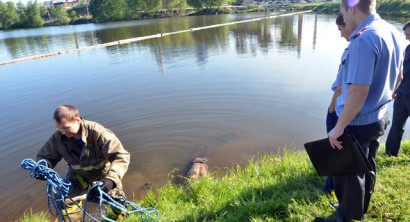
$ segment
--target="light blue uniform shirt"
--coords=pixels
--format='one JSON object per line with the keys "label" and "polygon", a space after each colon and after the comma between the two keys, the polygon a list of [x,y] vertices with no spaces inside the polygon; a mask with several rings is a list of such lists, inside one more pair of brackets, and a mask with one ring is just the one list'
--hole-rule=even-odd
{"label": "light blue uniform shirt", "polygon": [[346,60],[348,53],[348,46],[344,51],[342,55],[341,60],[338,71],[336,78],[334,82],[331,87],[332,92],[333,91],[336,91],[337,87],[342,84],[342,77],[343,69],[347,68],[346,67]]}
{"label": "light blue uniform shirt", "polygon": [[349,88],[353,84],[362,84],[369,85],[369,92],[364,104],[358,113],[348,125],[364,125],[373,123],[379,120],[387,111],[387,103],[392,100],[392,94],[398,74],[402,68],[404,45],[405,42],[403,37],[396,28],[380,18],[379,14],[374,14],[365,19],[352,33],[349,37],[350,41],[348,57],[346,58],[347,68],[343,69],[342,78],[342,94],[338,98],[336,102],[336,112],[339,117],[342,113]]}

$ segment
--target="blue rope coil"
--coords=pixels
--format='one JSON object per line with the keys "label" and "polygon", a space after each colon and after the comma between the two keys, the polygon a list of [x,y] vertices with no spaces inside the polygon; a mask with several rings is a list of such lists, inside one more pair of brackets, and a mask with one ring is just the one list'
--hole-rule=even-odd
{"label": "blue rope coil", "polygon": [[[102,182],[93,182],[87,194],[87,197],[94,195],[98,201],[99,209],[98,209],[100,214],[104,220],[104,221],[115,222],[115,221],[108,218],[104,215],[102,209],[103,203],[108,205],[114,210],[121,211],[126,213],[126,215],[137,213],[141,213],[141,220],[144,222],[150,221],[150,219],[153,221],[157,221],[160,215],[159,211],[154,208],[143,208],[128,200],[127,200],[125,196],[121,196],[121,198],[116,200],[111,196],[105,192],[101,188]],[[87,205],[86,201],[84,208],[86,210]],[[90,198],[87,198],[87,202],[88,200]]]}
{"label": "blue rope coil", "polygon": [[[63,211],[62,206],[67,214],[67,211],[64,200],[72,190],[71,182],[65,179],[60,178],[58,173],[49,168],[47,161],[41,160],[36,163],[33,159],[24,159],[21,163],[21,167],[26,170],[30,170],[30,176],[35,179],[42,178],[47,180],[46,192],[48,196],[48,205],[49,211],[53,216],[58,217],[59,221],[63,219]],[[54,214],[50,206],[53,206],[55,212]]]}
{"label": "blue rope coil", "polygon": [[[160,215],[159,211],[152,207],[150,208],[143,208],[130,201],[127,200],[125,196],[121,196],[120,200],[116,200],[101,189],[102,182],[93,182],[88,190],[86,201],[84,208],[79,205],[72,199],[68,196],[72,190],[71,182],[60,177],[58,173],[49,168],[47,161],[41,160],[36,163],[33,159],[24,159],[21,163],[21,167],[26,170],[30,170],[30,176],[36,179],[40,178],[48,180],[47,181],[46,191],[48,196],[48,207],[49,211],[53,216],[58,217],[58,221],[63,221],[64,219],[63,211],[68,215],[68,211],[64,201],[67,197],[74,203],[84,212],[82,221],[85,221],[85,216],[89,217],[93,220],[98,222],[98,220],[94,218],[89,214],[87,213],[86,208],[89,200],[93,198],[97,200],[99,207],[99,212],[104,221],[114,222],[115,221],[106,217],[103,212],[103,203],[109,205],[114,210],[125,212],[126,215],[137,213],[141,213],[141,221],[146,222],[150,220],[157,221]],[[54,209],[54,214],[51,205]]]}

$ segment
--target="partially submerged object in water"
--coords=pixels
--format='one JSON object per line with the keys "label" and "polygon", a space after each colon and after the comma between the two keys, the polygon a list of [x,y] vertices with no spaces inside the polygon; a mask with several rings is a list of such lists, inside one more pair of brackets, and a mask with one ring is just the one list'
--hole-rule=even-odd
{"label": "partially submerged object in water", "polygon": [[206,159],[204,158],[194,158],[196,159],[192,160],[192,165],[190,169],[187,174],[187,178],[192,179],[196,181],[198,181],[204,177],[207,174],[208,170],[208,163]]}

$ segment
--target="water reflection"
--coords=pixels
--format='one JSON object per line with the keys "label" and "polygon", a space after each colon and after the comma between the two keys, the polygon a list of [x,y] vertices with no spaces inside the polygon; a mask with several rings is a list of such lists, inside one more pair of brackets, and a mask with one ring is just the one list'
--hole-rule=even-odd
{"label": "water reflection", "polygon": [[317,22],[318,16],[316,13],[315,18],[314,25],[313,40],[313,49],[315,49],[317,36]]}
{"label": "water reflection", "polygon": [[[0,56],[0,61],[4,61],[63,50],[76,49],[83,47],[116,41],[126,39],[162,33],[166,33],[189,29],[193,27],[199,27],[231,22],[241,20],[267,16],[270,14],[252,14],[245,16],[232,17],[233,15],[206,16],[190,17],[184,17],[146,21],[142,21],[127,23],[119,23],[116,25],[108,24],[103,29],[101,24],[97,26],[88,25],[79,25],[84,27],[75,29],[76,26],[67,26],[67,29],[74,30],[70,34],[54,27],[50,27],[50,30],[44,29],[40,29],[38,35],[34,35],[33,29],[28,31],[28,36],[23,36],[23,30],[3,32],[0,36],[0,46],[4,47],[7,53]],[[236,38],[235,42],[238,53],[245,53],[249,52],[253,53],[261,49],[267,52],[271,43],[276,42],[284,48],[297,46],[300,54],[301,40],[301,35],[303,24],[303,15],[297,15],[297,34],[294,33],[294,16],[288,16],[275,19],[267,19],[260,22],[252,22],[209,29],[204,32],[196,32],[180,34],[169,37],[164,37],[161,41],[164,46],[174,45],[176,47],[183,45],[188,46],[197,45],[197,53],[199,61],[205,61],[205,55],[207,50],[221,46],[228,40],[228,36],[231,34]],[[278,29],[281,37],[273,40],[270,29]],[[158,42],[149,40],[150,46],[156,47]],[[107,51],[116,50],[115,47],[107,47]],[[130,44],[121,46],[122,49],[132,46]],[[201,42],[206,42],[206,44],[201,44]]]}
{"label": "water reflection", "polygon": [[[273,45],[277,45],[280,51],[288,50],[296,47],[299,55],[301,51],[301,44],[303,21],[303,15],[299,15],[296,24],[298,28],[297,34],[294,33],[294,16],[282,17],[275,19],[269,19],[258,22],[251,22],[243,24],[238,24],[231,26],[224,26],[202,32],[188,32],[170,36],[164,37],[160,40],[155,39],[147,41],[148,45],[156,59],[161,70],[163,70],[163,65],[166,58],[173,60],[180,59],[190,53],[197,58],[197,65],[201,66],[206,63],[209,51],[220,51],[221,54],[227,49],[228,45],[234,43],[236,52],[240,55],[242,54],[255,56],[259,53],[267,54]],[[169,50],[164,52],[161,47],[167,47]],[[132,44],[123,47],[128,47],[133,48]],[[280,32],[279,38],[275,32]]]}

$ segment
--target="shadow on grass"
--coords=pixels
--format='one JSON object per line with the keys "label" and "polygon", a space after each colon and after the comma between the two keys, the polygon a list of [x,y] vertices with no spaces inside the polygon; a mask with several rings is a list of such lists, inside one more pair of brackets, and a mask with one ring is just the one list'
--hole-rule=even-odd
{"label": "shadow on grass", "polygon": [[[381,156],[383,157],[378,157],[376,160],[378,168],[378,170],[385,168],[387,168],[398,165],[402,165],[409,164],[410,162],[410,158],[406,157],[408,156],[400,157],[402,156],[397,157],[391,156],[389,157],[385,156]],[[384,155],[383,153],[382,155]]]}
{"label": "shadow on grass", "polygon": [[249,221],[253,218],[260,218],[260,220],[264,220],[268,218],[279,221],[288,221],[294,205],[304,205],[308,203],[317,202],[322,193],[320,188],[323,184],[323,180],[314,172],[298,177],[293,177],[277,182],[277,184],[268,186],[263,188],[250,188],[237,195],[231,197],[224,206],[220,207],[217,211],[207,210],[201,212],[199,217],[194,220],[189,216],[177,221]]}

